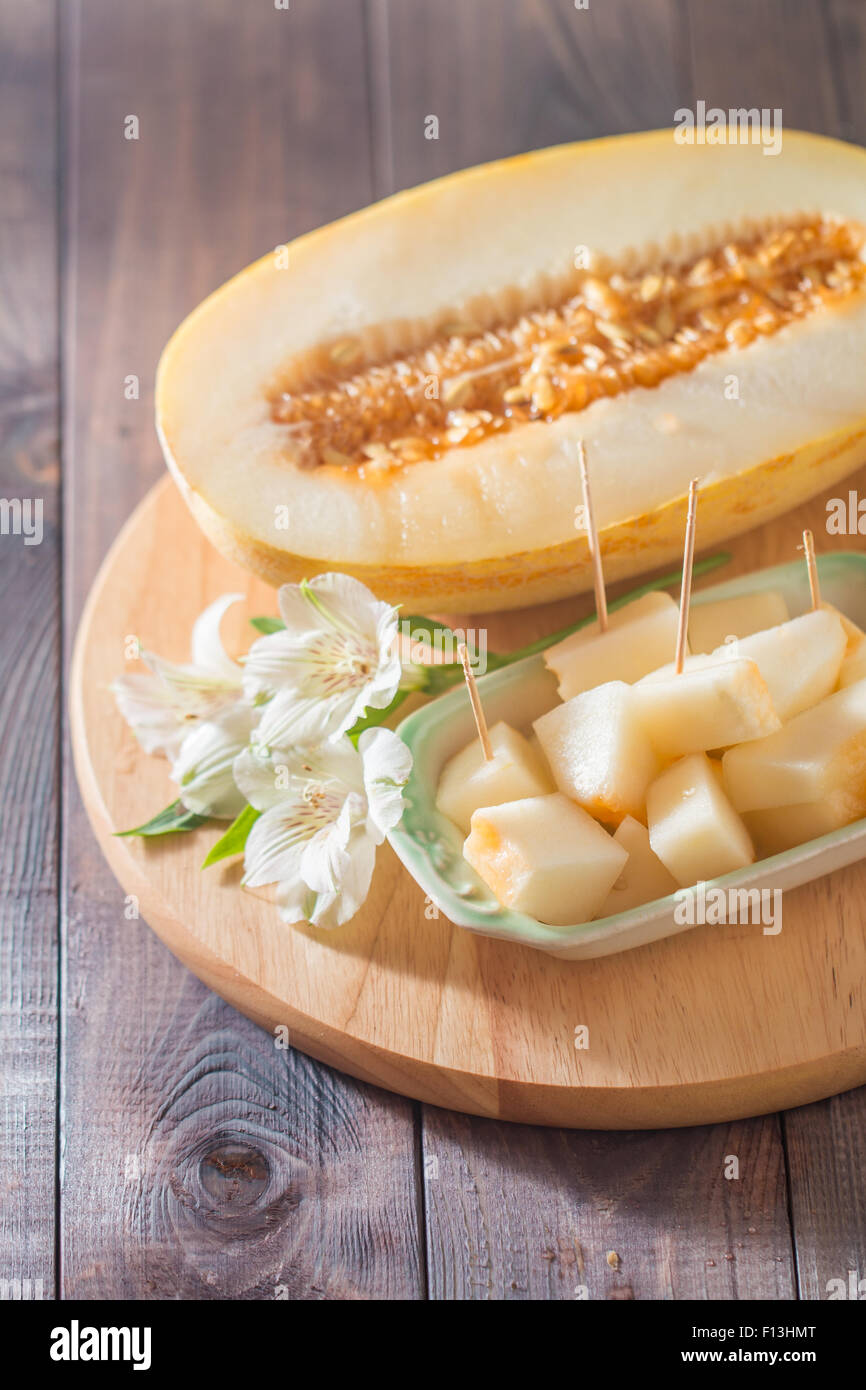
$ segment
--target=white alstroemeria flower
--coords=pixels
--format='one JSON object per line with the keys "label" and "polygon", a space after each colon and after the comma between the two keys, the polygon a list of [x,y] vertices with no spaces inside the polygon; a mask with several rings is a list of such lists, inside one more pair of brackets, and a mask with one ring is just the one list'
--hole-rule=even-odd
{"label": "white alstroemeria flower", "polygon": [[406,745],[391,731],[379,728],[363,732],[356,748],[346,736],[313,749],[295,748],[288,752],[265,752],[259,748],[247,749],[235,762],[234,774],[238,787],[261,815],[254,824],[246,844],[244,884],[254,887],[274,883],[281,917],[289,923],[304,919],[317,926],[331,928],[345,923],[356,913],[368,894],[377,846],[401,817],[403,806],[402,790],[411,771],[412,757]]}
{"label": "white alstroemeria flower", "polygon": [[235,784],[233,766],[239,754],[248,746],[256,714],[247,703],[237,702],[209,720],[200,721],[184,739],[171,770],[172,779],[178,784],[180,800],[187,809],[200,815],[232,820],[245,807],[246,799]]}
{"label": "white alstroemeria flower", "polygon": [[341,573],[328,573],[296,585],[283,585],[279,591],[279,608],[286,629],[255,641],[244,663],[244,689],[247,697],[259,703],[267,701],[257,739],[265,747],[310,746],[338,737],[351,728],[366,708],[385,708],[393,698],[400,684],[402,669],[396,646],[397,610],[380,601],[359,581]]}
{"label": "white alstroemeria flower", "polygon": [[210,605],[195,622],[191,639],[191,661],[188,665],[170,662],[144,649],[141,656],[151,672],[123,676],[113,682],[112,687],[118,707],[144,750],[149,753],[160,753],[170,758],[176,756],[193,723],[211,718],[239,699],[242,693],[242,668],[225,653],[219,633],[221,621],[228,607],[242,598],[240,594],[226,594]]}

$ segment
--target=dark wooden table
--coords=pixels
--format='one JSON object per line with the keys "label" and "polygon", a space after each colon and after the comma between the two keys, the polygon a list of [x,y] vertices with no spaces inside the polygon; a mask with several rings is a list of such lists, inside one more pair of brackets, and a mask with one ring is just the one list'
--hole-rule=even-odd
{"label": "dark wooden table", "polygon": [[[782,1115],[714,1127],[662,1133],[573,1133],[509,1126],[427,1108],[350,1080],[296,1053],[286,1053],[189,975],[139,921],[125,920],[123,897],[92,841],[65,748],[62,671],[85,595],[111,539],[163,467],[152,423],[153,370],[161,347],[180,318],[214,286],[269,247],[399,188],[486,159],[558,141],[670,124],[681,105],[782,107],[785,123],[866,143],[866,8],[861,0],[594,0],[584,10],[565,0],[298,0],[288,6],[215,0],[0,0],[0,491],[44,501],[43,544],[0,536],[2,976],[3,1122],[0,1134],[0,1281],[0,1295],[162,1299],[289,1298],[573,1299],[581,1288],[592,1298],[826,1298],[828,1280],[866,1275],[866,1089]],[[426,116],[438,116],[439,140],[425,139]],[[738,1157],[739,1178],[724,1176],[729,1155]]]}

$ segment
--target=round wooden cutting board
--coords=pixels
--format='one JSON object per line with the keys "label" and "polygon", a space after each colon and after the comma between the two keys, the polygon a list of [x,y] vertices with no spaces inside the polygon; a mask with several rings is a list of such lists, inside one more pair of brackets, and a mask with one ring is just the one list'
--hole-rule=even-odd
{"label": "round wooden cutting board", "polygon": [[[355,1076],[437,1105],[516,1121],[593,1128],[657,1127],[719,1121],[801,1104],[866,1081],[866,863],[785,894],[782,932],[773,937],[752,926],[705,927],[629,953],[577,964],[472,935],[439,918],[387,845],[380,850],[372,893],[357,919],[336,933],[282,925],[266,890],[242,890],[236,861],[200,872],[201,861],[220,830],[211,826],[159,840],[117,839],[112,832],[142,823],[175,798],[164,760],[143,755],[115,708],[109,685],[125,668],[129,636],[172,659],[188,659],[191,624],[205,606],[224,591],[242,592],[247,602],[229,611],[223,629],[230,651],[243,652],[253,636],[247,617],[276,612],[276,593],[223,560],[202,537],[168,478],[153,490],[126,525],[101,569],[81,622],[71,676],[72,734],[79,784],[95,832],[125,895],[136,895],[141,915],[179,958],[219,994],[267,1028],[288,1027],[290,1044]],[[816,503],[733,546],[737,559],[724,575],[791,558],[799,528],[810,521],[823,537],[823,503]],[[491,649],[514,647],[587,611],[583,601],[474,621],[487,624]]]}

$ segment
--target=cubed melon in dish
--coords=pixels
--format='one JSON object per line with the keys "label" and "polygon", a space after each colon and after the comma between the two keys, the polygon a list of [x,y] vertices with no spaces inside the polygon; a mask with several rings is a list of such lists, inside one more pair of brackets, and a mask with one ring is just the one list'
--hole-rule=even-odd
{"label": "cubed melon in dish", "polygon": [[841,828],[866,816],[866,796],[858,796],[852,793],[836,791],[816,801],[743,813],[743,818],[760,853],[764,855],[779,853]]}
{"label": "cubed melon in dish", "polygon": [[474,811],[470,833],[464,845],[464,856],[502,904],[555,927],[592,920],[627,861],[627,852],[592,817],[559,792]]}
{"label": "cubed melon in dish", "polygon": [[553,780],[527,738],[502,720],[490,728],[489,735],[494,757],[486,761],[478,737],[446,763],[440,776],[436,801],[437,809],[461,828],[464,832],[468,832],[472,814],[479,806],[492,806],[526,797],[538,797],[554,790]]}
{"label": "cubed melon in dish", "polygon": [[[840,615],[825,609],[819,609],[743,638],[726,641],[710,653],[687,656],[682,673],[690,673],[721,662],[742,659],[755,661],[767,685],[774,708],[782,723],[826,697],[837,685],[843,660],[848,644]],[[668,663],[649,675],[640,683],[652,683],[674,676],[674,663]]]}
{"label": "cubed melon in dish", "polygon": [[766,738],[728,750],[723,757],[724,777],[729,796],[737,811],[744,812],[818,801],[838,790],[859,797],[866,786],[866,680],[837,691]]}
{"label": "cubed melon in dish", "polygon": [[537,733],[534,728],[531,727],[526,737],[529,745],[544,770],[545,775],[549,777],[551,784],[551,789],[553,789],[553,779],[546,756],[539,739]]}
{"label": "cubed melon in dish", "polygon": [[570,797],[599,820],[615,827],[627,814],[644,821],[646,788],[660,768],[659,760],[635,711],[634,692],[636,688],[619,681],[613,681],[583,692],[535,720],[534,727],[559,790]]}
{"label": "cubed melon in dish", "polygon": [[727,792],[724,780],[723,770],[721,757],[707,755],[710,763],[711,770],[716,777],[720,787],[727,797]]}
{"label": "cubed melon in dish", "polygon": [[662,592],[651,592],[610,613],[608,630],[602,633],[596,620],[547,650],[544,655],[545,663],[558,679],[560,696],[565,701],[589,689],[615,680],[632,683],[670,658],[675,650],[679,610],[671,596]]}
{"label": "cubed melon in dish", "polygon": [[[685,656],[681,674],[688,672],[699,671],[718,664],[720,658],[712,654],[698,654]],[[677,674],[675,664],[672,660],[665,663],[643,677],[636,684],[641,686],[667,680]]]}
{"label": "cubed melon in dish", "polygon": [[823,607],[837,614],[846,633],[847,645],[839,676],[839,686],[843,688],[866,678],[866,633],[845,615],[827,603]]}
{"label": "cubed melon in dish", "polygon": [[680,886],[685,887],[720,876],[751,864],[756,856],[748,831],[726,796],[708,758],[701,752],[681,759],[663,772],[649,788],[647,798],[649,838],[652,849]]}
{"label": "cubed melon in dish", "polygon": [[665,758],[674,758],[766,736],[781,727],[767,685],[754,661],[739,659],[720,661],[700,656],[695,665],[678,674],[672,672],[661,677],[651,676],[632,687],[637,716],[660,755]]}
{"label": "cubed melon in dish", "polygon": [[850,657],[860,650],[866,640],[866,633],[843,612],[830,603],[821,602],[821,609],[837,616],[844,629],[847,641],[846,658]]}
{"label": "cubed melon in dish", "polygon": [[784,622],[790,617],[785,598],[775,590],[700,603],[698,595],[693,595],[689,615],[688,635],[690,650],[696,654],[712,652],[732,637],[741,639],[761,630]]}
{"label": "cubed melon in dish", "polygon": [[866,678],[866,645],[861,645],[845,657],[840,667],[839,680],[839,688],[844,688]]}
{"label": "cubed melon in dish", "polygon": [[627,816],[620,824],[612,838],[628,852],[629,858],[620,875],[598,912],[600,918],[622,912],[666,896],[678,889],[677,882],[661,862],[652,849],[647,828],[631,816]]}
{"label": "cubed melon in dish", "polygon": [[712,659],[725,660],[742,658],[755,661],[767,685],[773,705],[780,719],[784,722],[825,698],[836,686],[847,645],[847,638],[839,615],[824,609],[818,609],[718,648],[712,654]]}

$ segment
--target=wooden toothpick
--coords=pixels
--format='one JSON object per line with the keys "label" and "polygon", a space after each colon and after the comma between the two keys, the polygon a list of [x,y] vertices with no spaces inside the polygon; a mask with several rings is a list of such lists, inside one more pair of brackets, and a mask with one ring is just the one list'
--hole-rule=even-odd
{"label": "wooden toothpick", "polygon": [[593,577],[597,617],[600,631],[605,632],[608,628],[608,614],[600,548],[594,518],[587,465],[586,451],[583,441],[579,440],[577,445],[583,496],[584,510],[589,548],[593,566]]}
{"label": "wooden toothpick", "polygon": [[494,755],[489,735],[488,727],[481,703],[474,674],[472,670],[467,645],[461,641],[458,645],[458,653],[463,666],[466,683],[485,762],[493,760]]}
{"label": "wooden toothpick", "polygon": [[688,509],[685,538],[681,593],[675,662],[676,675],[682,673],[684,664],[687,636],[695,541],[697,502],[699,479],[692,479],[689,486]]}
{"label": "wooden toothpick", "polygon": [[816,611],[821,606],[821,599],[813,533],[810,529],[804,529],[803,534],[803,548],[805,552],[812,604],[812,610]]}

